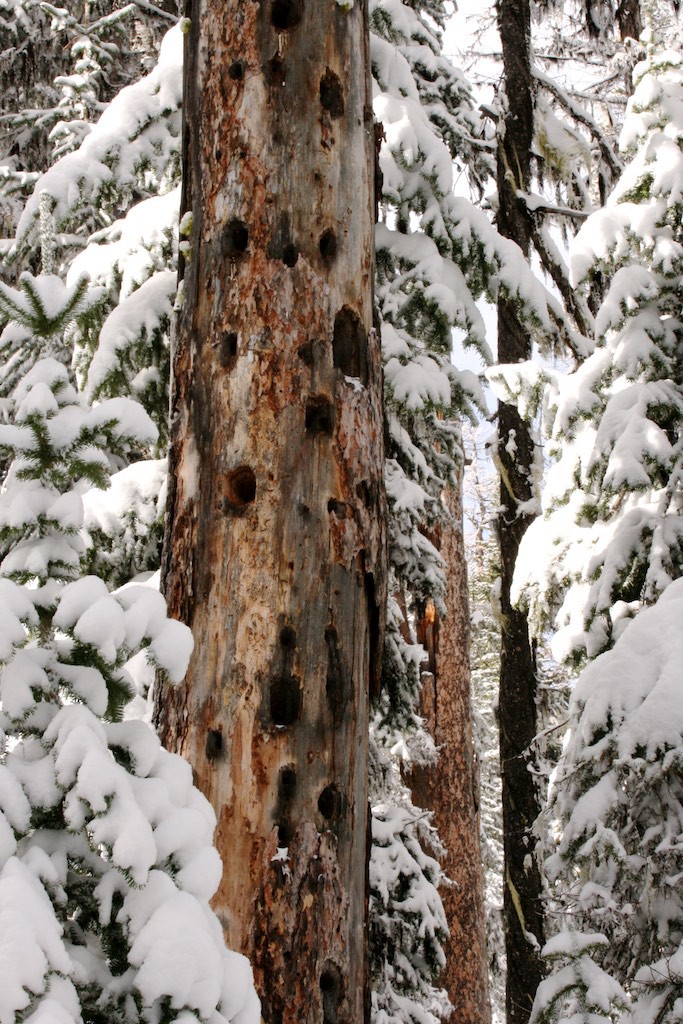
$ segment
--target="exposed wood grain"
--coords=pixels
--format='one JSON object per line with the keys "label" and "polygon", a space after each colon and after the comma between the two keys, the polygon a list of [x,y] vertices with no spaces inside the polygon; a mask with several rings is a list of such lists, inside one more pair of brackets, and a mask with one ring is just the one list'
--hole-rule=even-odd
{"label": "exposed wood grain", "polygon": [[170,488],[163,579],[170,612],[190,624],[197,643],[186,681],[177,691],[159,690],[155,714],[165,743],[191,759],[198,783],[218,812],[217,842],[226,866],[216,902],[229,945],[252,958],[266,1022],[360,1022],[364,1016],[368,688],[378,669],[385,592],[380,345],[372,327],[373,233],[373,130],[370,106],[366,2],[345,13],[333,0],[201,0],[193,9],[186,68],[186,209],[192,209],[192,256],[185,273],[185,297],[175,345]]}

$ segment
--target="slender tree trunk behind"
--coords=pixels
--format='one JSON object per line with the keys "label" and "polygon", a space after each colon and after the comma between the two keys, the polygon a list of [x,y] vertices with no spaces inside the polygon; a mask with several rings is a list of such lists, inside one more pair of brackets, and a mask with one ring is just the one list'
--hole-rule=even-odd
{"label": "slender tree trunk behind", "polygon": [[[540,810],[537,788],[531,768],[531,744],[537,732],[535,659],[531,647],[526,616],[510,604],[510,590],[521,540],[532,519],[524,506],[532,497],[534,446],[528,427],[514,407],[501,402],[498,411],[498,455],[501,484],[500,512],[498,526],[501,555],[501,609],[503,621],[499,702],[505,873],[504,886],[504,915],[507,963],[506,1008],[507,1024],[527,1024],[536,989],[543,975],[537,946],[543,942],[543,914],[539,868],[534,855],[535,842],[530,830]],[[530,0],[498,0],[497,11],[503,53],[506,106],[500,131],[497,161],[499,202],[498,227],[503,235],[516,241],[527,258],[530,250],[530,227],[527,210],[516,190],[528,191],[531,174],[530,160],[533,135],[533,90],[530,63]],[[498,358],[501,363],[523,362],[531,357],[531,340],[512,302],[502,298],[498,304]]]}
{"label": "slender tree trunk behind", "polygon": [[448,494],[449,504],[456,521],[453,526],[442,529],[438,544],[447,568],[446,617],[440,619],[430,608],[419,624],[418,638],[425,647],[428,657],[422,695],[422,713],[440,752],[438,763],[432,767],[415,769],[411,774],[411,785],[417,805],[433,810],[435,823],[446,852],[441,861],[444,871],[453,884],[440,890],[451,937],[444,943],[446,965],[439,979],[454,1008],[453,1021],[459,1024],[487,1024],[491,1018],[488,988],[488,967],[484,907],[484,883],[480,841],[479,772],[474,750],[469,655],[470,623],[466,566],[462,525],[462,482],[460,478],[458,489]]}
{"label": "slender tree trunk behind", "polygon": [[642,32],[642,23],[640,5],[640,0],[620,0],[616,11],[616,15],[622,41],[628,38],[638,40]]}
{"label": "slender tree trunk behind", "polygon": [[379,344],[372,327],[373,235],[373,134],[369,81],[367,1],[346,11],[333,0],[200,0],[193,6],[186,60],[184,209],[192,212],[191,247],[174,355],[170,486],[162,581],[171,613],[191,625],[196,646],[186,681],[178,690],[160,689],[155,712],[164,743],[188,757],[218,817],[217,843],[226,868],[215,903],[230,946],[251,957],[266,1023],[358,1024],[366,1012],[365,979],[368,689],[378,670],[385,593],[382,417]]}

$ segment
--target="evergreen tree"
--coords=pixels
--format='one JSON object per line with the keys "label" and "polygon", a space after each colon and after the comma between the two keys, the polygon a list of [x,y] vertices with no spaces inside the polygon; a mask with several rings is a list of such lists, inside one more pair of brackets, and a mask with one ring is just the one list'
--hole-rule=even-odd
{"label": "evergreen tree", "polygon": [[549,371],[548,413],[554,462],[543,499],[545,516],[533,526],[526,543],[536,554],[518,574],[518,592],[541,623],[554,609],[559,630],[554,646],[559,657],[592,657],[613,644],[625,623],[659,595],[682,571],[681,514],[681,420],[680,311],[682,262],[681,233],[683,206],[681,194],[683,127],[679,113],[683,82],[680,54],[651,47],[647,60],[636,69],[636,87],[622,137],[622,146],[632,159],[606,207],[593,215],[577,237],[573,265],[578,282],[600,273],[610,284],[596,319],[597,345],[594,354],[568,375]]}
{"label": "evergreen tree", "polygon": [[64,7],[36,0],[13,0],[0,6],[0,84],[3,93],[0,102],[0,204],[6,233],[10,234],[23,199],[30,193],[37,176],[44,171],[53,158],[78,146],[108,103],[123,86],[140,77],[157,47],[162,28],[167,29],[177,18],[149,0],[136,4],[113,3],[108,0],[83,0]]}
{"label": "evergreen tree", "polygon": [[[488,176],[487,147],[479,142],[480,127],[464,79],[442,58],[439,34],[444,22],[443,4],[377,3],[372,10],[376,111],[387,136],[380,153],[383,222],[378,234],[379,298],[385,359],[390,447],[386,476],[392,509],[391,545],[394,577],[384,691],[375,720],[377,839],[373,854],[373,959],[377,972],[375,1011],[404,1022],[431,1005],[432,1018],[445,1013],[445,1001],[432,981],[441,961],[438,941],[445,928],[435,887],[439,874],[435,860],[422,849],[434,840],[423,812],[414,807],[401,778],[401,761],[434,757],[433,747],[417,719],[421,651],[410,632],[411,617],[432,601],[443,610],[443,564],[425,532],[445,514],[439,494],[460,460],[459,428],[452,418],[478,397],[475,376],[454,369],[450,362],[451,328],[457,325],[486,356],[483,324],[474,299],[482,292],[514,296],[531,320],[548,325],[544,292],[523,264],[515,244],[501,240],[485,215],[451,193],[453,155],[470,174],[475,191]],[[40,193],[51,195],[58,264],[69,269],[69,282],[86,269],[103,292],[97,309],[74,330],[75,370],[87,396],[100,400],[131,393],[141,400],[160,430],[159,447],[145,446],[134,455],[164,453],[168,378],[168,326],[174,294],[179,173],[180,33],[177,28],[165,39],[158,66],[143,80],[122,90],[75,150],[62,157],[38,182],[19,223],[14,263],[36,262],[40,236]],[[92,544],[85,556],[91,569],[116,584],[156,566],[161,528],[161,463],[136,461],[116,474],[106,495],[86,494],[86,527]],[[386,964],[399,949],[405,967],[387,981]],[[184,219],[179,233],[185,258],[193,257],[187,240],[193,226]],[[408,910],[407,891],[423,908],[419,916]]]}
{"label": "evergreen tree", "polygon": [[[445,1014],[448,1005],[434,984],[440,964],[439,937],[443,938],[443,917],[435,912],[433,861],[416,859],[417,840],[431,841],[422,810],[414,807],[400,770],[435,757],[433,745],[418,716],[422,649],[417,645],[413,623],[421,618],[430,602],[439,614],[448,614],[444,604],[444,564],[430,538],[449,517],[441,492],[455,479],[462,456],[459,419],[483,403],[477,378],[451,364],[452,328],[460,328],[467,345],[489,360],[484,325],[475,300],[481,295],[511,295],[530,321],[549,325],[543,288],[535,282],[514,243],[502,239],[488,219],[467,200],[453,196],[453,160],[478,193],[491,170],[488,146],[465,79],[440,54],[445,5],[376,2],[371,6],[372,58],[375,89],[374,110],[383,135],[379,158],[382,185],[377,242],[377,300],[381,319],[388,443],[386,473],[389,508],[390,593],[383,687],[372,728],[377,768],[371,777],[377,838],[371,857],[371,945],[374,1017],[383,1022],[424,1021],[424,1006],[430,1007],[429,1022]],[[420,920],[403,913],[405,888],[417,893],[424,888],[431,956],[424,958]],[[420,969],[397,973],[385,970],[400,949],[401,956]],[[390,844],[386,822],[394,818],[399,825]],[[393,895],[382,881],[389,877],[397,887]],[[403,865],[404,874],[396,874],[395,863]]]}
{"label": "evergreen tree", "polygon": [[60,158],[38,178],[19,218],[15,244],[9,259],[23,262],[34,259],[40,242],[40,195],[47,191],[53,202],[52,213],[58,246],[57,261],[70,263],[76,253],[85,247],[94,232],[109,229],[103,237],[109,241],[120,234],[123,225],[115,223],[122,212],[146,198],[166,195],[178,182],[182,56],[182,33],[177,27],[166,34],[162,42],[157,63],[148,74],[119,91],[77,149]]}
{"label": "evergreen tree", "polygon": [[[53,267],[62,266],[72,287],[89,276],[87,309],[69,323],[62,359],[72,365],[80,385],[90,400],[131,396],[140,401],[158,428],[153,444],[135,449],[134,464],[113,476],[108,497],[92,491],[85,498],[90,568],[118,586],[138,573],[158,569],[163,531],[165,461],[148,457],[165,454],[168,435],[169,330],[175,296],[178,246],[179,162],[182,34],[177,26],[164,41],[157,64],[144,79],[121,90],[75,151],[61,158],[41,177],[23,215],[11,258],[15,266],[43,262],[47,242]],[[30,332],[15,322],[9,322],[0,336],[0,352],[7,366],[0,389],[7,396],[35,357]]]}
{"label": "evergreen tree", "polygon": [[[537,567],[547,558],[554,564],[534,574],[528,561],[518,584],[522,596],[541,619],[543,603],[558,611],[556,648],[563,657],[595,659],[582,674],[571,698],[569,735],[557,771],[550,807],[558,848],[547,864],[559,915],[570,914],[572,933],[557,937],[556,950],[570,956],[570,964],[554,972],[538,994],[534,1020],[558,1020],[563,979],[568,977],[569,1013],[588,1012],[640,1024],[680,1019],[681,904],[676,881],[680,874],[681,797],[678,766],[682,733],[672,689],[678,674],[681,585],[681,294],[682,66],[680,54],[650,43],[645,61],[637,67],[621,142],[629,163],[606,207],[591,216],[577,238],[574,259],[577,280],[589,282],[598,273],[609,283],[596,317],[596,351],[577,369],[565,375],[549,372],[549,412],[557,464],[550,471],[545,517],[529,533]],[[582,948],[593,945],[590,971],[579,970]]]}
{"label": "evergreen tree", "polygon": [[559,933],[547,942],[543,951],[544,959],[554,967],[551,975],[543,980],[538,988],[529,1024],[599,1024],[604,1021],[611,1024],[621,1018],[621,1012],[627,1008],[627,998],[620,986],[599,966],[594,957],[608,945],[608,940],[601,934],[583,934],[573,931]]}
{"label": "evergreen tree", "polygon": [[[680,623],[683,595],[683,581],[675,580],[654,604],[629,623],[613,647],[587,666],[577,684],[571,702],[569,735],[557,773],[551,805],[559,835],[556,852],[547,863],[561,912],[569,917],[572,931],[586,933],[557,939],[558,943],[579,948],[599,929],[600,949],[595,942],[596,973],[603,972],[612,980],[601,982],[602,991],[626,992],[630,1009],[623,1019],[632,1024],[662,1024],[679,1020],[683,983],[680,966],[683,947],[683,906],[679,882],[682,863],[683,791],[681,785],[682,725],[677,694],[681,660]],[[558,979],[549,979],[549,988],[537,994],[538,1019],[556,1019],[547,1014],[549,995],[557,991]]]}
{"label": "evergreen tree", "polygon": [[[71,354],[70,334],[78,318],[92,316],[93,308],[99,297],[98,292],[89,288],[88,278],[84,275],[77,278],[74,284],[65,287],[58,276],[51,274],[33,275],[25,271],[20,277],[18,290],[0,283],[0,314],[7,323],[0,337],[0,355],[4,357],[3,378],[0,393],[5,397],[9,395],[41,355],[49,355],[68,364]],[[54,315],[54,295],[59,295],[61,308],[59,316]],[[40,347],[36,347],[36,331],[41,339]]]}
{"label": "evergreen tree", "polygon": [[[221,927],[207,904],[220,880],[221,862],[211,843],[216,816],[193,785],[189,765],[162,749],[154,732],[143,722],[122,720],[122,710],[135,691],[129,660],[143,649],[156,668],[178,682],[184,673],[193,641],[186,627],[167,619],[164,601],[156,591],[135,585],[113,594],[99,577],[83,575],[82,495],[89,486],[105,487],[112,458],[153,439],[155,427],[140,405],[122,397],[91,406],[76,393],[64,364],[44,356],[21,379],[4,408],[10,422],[0,425],[0,453],[11,461],[0,498],[0,540],[6,553],[0,565],[1,633],[0,880],[1,954],[5,967],[0,1013],[3,1020],[90,1022],[219,1021],[257,1022],[260,1013],[246,960],[224,950]],[[23,295],[3,295],[6,305],[33,332],[36,349],[55,341],[73,317],[78,293],[51,277],[25,278]]]}

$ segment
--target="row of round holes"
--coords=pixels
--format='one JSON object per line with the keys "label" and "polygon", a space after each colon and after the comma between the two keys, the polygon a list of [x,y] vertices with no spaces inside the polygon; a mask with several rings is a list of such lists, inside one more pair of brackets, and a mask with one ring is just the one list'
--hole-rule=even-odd
{"label": "row of round holes", "polygon": [[[249,240],[249,230],[245,222],[237,218],[233,218],[228,224],[226,229],[224,246],[226,255],[233,259],[242,255],[246,252]],[[336,257],[338,249],[337,236],[333,229],[327,228],[321,235],[319,239],[319,253],[325,264],[330,265]],[[295,267],[299,253],[294,244],[288,243],[283,247],[281,255],[282,261],[290,268]]]}
{"label": "row of round holes", "polygon": [[[275,0],[271,10],[272,25],[279,30],[285,30],[293,27],[300,21],[303,8],[303,0]],[[255,479],[249,467],[241,467],[232,474],[233,491],[243,506],[255,499]],[[342,812],[343,798],[336,786],[330,784],[323,789],[318,800],[318,809],[324,819],[331,820]],[[340,977],[337,966],[331,963],[320,975],[320,986],[326,1004],[331,996],[339,998]],[[327,261],[333,260],[337,252],[337,240],[333,229],[328,229],[320,236],[319,247],[321,257]],[[291,696],[283,700],[276,697],[275,704],[282,703],[279,716],[289,718],[296,706],[295,720],[300,710],[300,699],[292,701]],[[339,110],[339,100],[337,96],[326,91],[324,80],[320,84],[321,100],[325,109]],[[284,768],[281,775],[282,783],[292,790],[296,783],[296,774],[292,768]],[[242,222],[233,222],[237,227],[238,238],[243,241],[241,252],[246,250],[248,242],[248,230]],[[283,253],[283,262],[292,267],[297,262],[292,246],[288,246]],[[230,69],[231,78],[242,78],[243,68],[240,62],[235,62]],[[283,826],[280,826],[280,845],[288,845],[289,837],[282,834]],[[273,712],[273,694],[271,690],[271,716]],[[329,1019],[327,1005],[325,1015]],[[279,724],[292,724],[284,721]]]}

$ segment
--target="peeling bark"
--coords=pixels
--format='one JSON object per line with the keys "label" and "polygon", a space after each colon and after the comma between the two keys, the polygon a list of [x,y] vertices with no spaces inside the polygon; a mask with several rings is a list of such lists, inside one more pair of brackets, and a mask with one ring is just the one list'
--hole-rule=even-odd
{"label": "peeling bark", "polygon": [[435,766],[414,768],[409,779],[416,803],[433,811],[435,824],[446,851],[440,862],[452,884],[440,892],[451,936],[443,946],[447,961],[439,979],[454,1008],[452,1020],[458,1024],[486,1024],[492,1019],[488,991],[488,967],[484,910],[484,882],[480,839],[479,772],[474,750],[469,655],[470,627],[467,576],[462,525],[461,479],[457,490],[448,495],[449,506],[456,522],[440,531],[438,537],[431,537],[443,556],[447,570],[446,617],[441,620],[434,608],[429,606],[418,625],[418,639],[428,652],[423,681],[421,713],[441,755]]}
{"label": "peeling bark", "polygon": [[184,209],[192,211],[191,256],[186,272],[173,361],[172,434],[163,584],[171,613],[191,625],[196,645],[185,684],[159,690],[155,716],[165,744],[186,756],[218,816],[217,843],[226,868],[215,902],[229,945],[251,957],[266,1023],[356,1024],[364,1019],[368,689],[378,676],[386,592],[380,351],[372,323],[373,241],[373,134],[369,80],[367,3],[357,3],[348,13],[332,0],[200,0],[192,12],[186,68]]}

